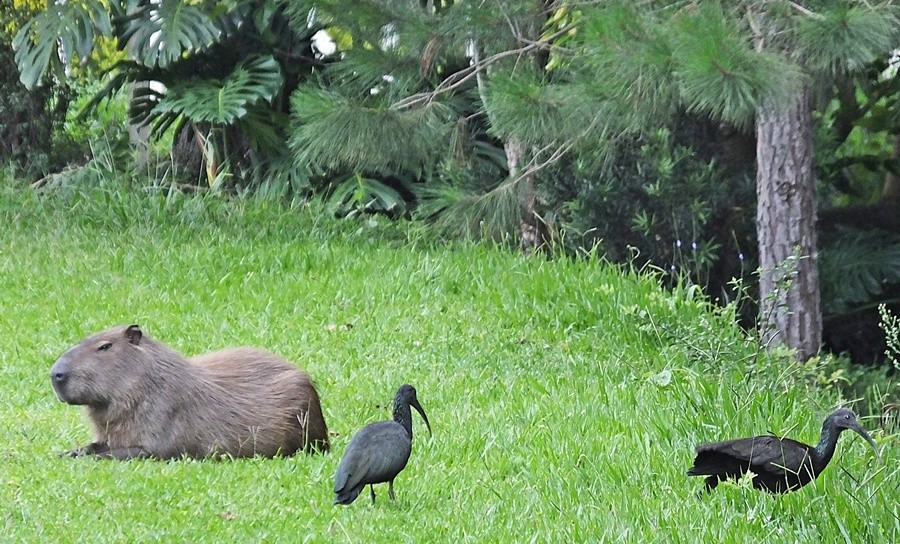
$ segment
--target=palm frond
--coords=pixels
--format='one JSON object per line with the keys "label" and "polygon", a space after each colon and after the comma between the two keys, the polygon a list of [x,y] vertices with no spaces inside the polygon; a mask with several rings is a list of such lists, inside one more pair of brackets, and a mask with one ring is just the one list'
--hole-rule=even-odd
{"label": "palm frond", "polygon": [[260,152],[266,157],[270,156],[274,157],[278,156],[287,148],[285,132],[288,122],[288,116],[274,111],[270,108],[260,104],[254,104],[248,108],[247,114],[237,119],[235,125],[241,134],[247,137],[253,149]]}
{"label": "palm frond", "polygon": [[134,57],[147,66],[165,67],[189,53],[205,49],[220,39],[229,19],[228,15],[213,17],[203,9],[186,1],[167,0],[157,3],[148,3],[122,17],[117,18],[117,23],[122,26],[120,30],[120,38]]}
{"label": "palm frond", "polygon": [[253,105],[271,100],[280,89],[283,81],[279,64],[271,55],[249,58],[235,67],[233,71],[223,80],[209,79],[188,80],[171,85],[152,111],[152,116],[163,116],[167,114],[182,115],[195,122],[208,122],[221,125],[226,125],[246,116]]}
{"label": "palm frond", "polygon": [[384,212],[396,216],[406,212],[406,203],[401,194],[393,188],[378,180],[362,176],[356,172],[337,183],[328,201],[329,206],[335,215],[341,217],[353,216],[364,213]]}
{"label": "palm frond", "polygon": [[312,192],[312,188],[308,171],[297,169],[294,164],[293,157],[284,147],[280,153],[268,155],[265,161],[255,161],[249,176],[251,181],[255,187],[254,196],[264,199],[272,197],[307,196]]}
{"label": "palm frond", "polygon": [[831,242],[823,246],[820,252],[820,271],[822,291],[823,310],[829,313],[842,313],[855,306],[872,300],[883,293],[887,285],[900,283],[900,237],[892,236],[880,231],[862,231],[851,229],[843,229]]}
{"label": "palm frond", "polygon": [[84,0],[62,3],[51,2],[46,10],[38,14],[21,27],[14,39],[15,60],[19,69],[21,82],[29,89],[34,88],[49,69],[54,71],[60,79],[64,79],[64,71],[74,60],[87,57],[93,49],[96,36],[111,33],[111,23],[104,3],[99,0]]}

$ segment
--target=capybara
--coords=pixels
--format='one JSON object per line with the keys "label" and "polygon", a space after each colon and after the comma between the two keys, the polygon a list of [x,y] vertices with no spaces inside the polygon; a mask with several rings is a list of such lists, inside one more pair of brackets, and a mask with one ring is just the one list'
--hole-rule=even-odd
{"label": "capybara", "polygon": [[95,430],[95,443],[67,453],[74,456],[89,455],[119,459],[142,457],[166,459],[183,457],[200,458],[226,456],[237,457],[291,455],[300,450],[328,450],[328,434],[316,388],[306,373],[284,359],[260,349],[244,348],[225,349],[188,359],[173,349],[143,334],[137,325],[112,328],[88,337],[61,355],[51,369],[52,386],[60,400],[72,405],[84,405]]}

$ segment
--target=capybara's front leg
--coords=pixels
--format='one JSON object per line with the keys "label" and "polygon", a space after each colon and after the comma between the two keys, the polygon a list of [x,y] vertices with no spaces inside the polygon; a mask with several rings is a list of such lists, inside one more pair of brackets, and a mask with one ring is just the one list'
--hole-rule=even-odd
{"label": "capybara's front leg", "polygon": [[105,451],[97,454],[99,458],[122,460],[148,458],[152,457],[151,453],[142,446],[132,446],[122,448],[108,449]]}
{"label": "capybara's front leg", "polygon": [[109,445],[105,442],[93,442],[81,448],[64,452],[59,456],[64,457],[76,457],[92,455],[100,455],[109,451]]}
{"label": "capybara's front leg", "polygon": [[62,456],[80,457],[81,456],[95,456],[102,459],[109,459],[124,460],[136,458],[147,458],[153,456],[143,446],[135,446],[111,449],[107,442],[94,442],[82,448],[63,453]]}

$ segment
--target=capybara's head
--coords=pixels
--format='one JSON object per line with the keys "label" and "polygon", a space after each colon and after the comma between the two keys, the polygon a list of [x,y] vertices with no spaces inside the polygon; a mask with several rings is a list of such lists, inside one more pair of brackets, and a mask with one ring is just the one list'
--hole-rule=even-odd
{"label": "capybara's head", "polygon": [[117,398],[127,397],[133,385],[138,384],[147,364],[148,355],[141,345],[143,337],[141,330],[137,325],[112,328],[88,337],[61,355],[51,368],[50,375],[53,387],[59,399],[69,404],[100,407],[107,406]]}

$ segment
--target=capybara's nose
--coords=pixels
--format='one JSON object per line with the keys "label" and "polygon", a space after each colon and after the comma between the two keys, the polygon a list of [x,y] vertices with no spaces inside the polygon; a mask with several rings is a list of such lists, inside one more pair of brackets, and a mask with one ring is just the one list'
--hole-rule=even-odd
{"label": "capybara's nose", "polygon": [[58,385],[62,385],[67,381],[68,377],[68,372],[57,371],[51,373],[52,380],[54,384]]}
{"label": "capybara's nose", "polygon": [[70,366],[67,360],[59,360],[51,367],[51,380],[54,386],[60,386],[66,383],[70,374]]}

